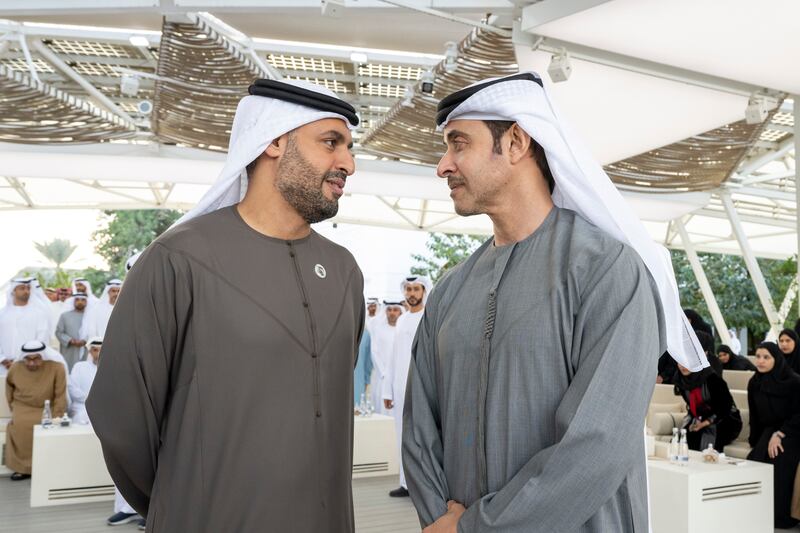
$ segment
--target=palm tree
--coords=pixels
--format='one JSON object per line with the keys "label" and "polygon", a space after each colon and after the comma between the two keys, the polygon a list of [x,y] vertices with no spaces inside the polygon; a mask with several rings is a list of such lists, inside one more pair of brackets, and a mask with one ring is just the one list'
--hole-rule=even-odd
{"label": "palm tree", "polygon": [[56,265],[57,272],[61,269],[61,265],[68,260],[77,247],[77,245],[72,245],[69,240],[63,239],[56,239],[42,244],[34,242],[35,247],[44,257]]}

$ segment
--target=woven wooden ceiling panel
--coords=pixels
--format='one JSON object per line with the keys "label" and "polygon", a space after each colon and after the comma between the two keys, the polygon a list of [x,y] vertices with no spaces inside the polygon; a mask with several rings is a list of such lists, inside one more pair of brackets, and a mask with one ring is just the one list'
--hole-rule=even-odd
{"label": "woven wooden ceiling panel", "polygon": [[157,73],[162,78],[157,81],[153,120],[153,129],[161,141],[220,151],[226,151],[238,100],[247,95],[247,89],[254,79],[264,77],[258,68],[234,46],[201,21],[197,24],[168,22],[165,18],[163,25]]}
{"label": "woven wooden ceiling panel", "polygon": [[435,79],[434,90],[430,96],[421,94],[419,81],[415,86],[415,95],[411,100],[412,108],[398,101],[372,129],[365,133],[361,141],[362,150],[381,156],[409,160],[429,164],[437,164],[444,152],[441,135],[435,131],[436,106],[443,97],[468,85],[486,78],[504,76],[518,72],[513,44],[510,38],[475,28],[459,45],[458,67],[454,73],[446,72],[443,61],[434,68]]}
{"label": "woven wooden ceiling panel", "polygon": [[27,75],[0,65],[0,142],[61,144],[66,143],[92,143],[134,136],[135,128],[119,118],[82,99],[77,98],[46,84],[33,80]]}
{"label": "woven wooden ceiling panel", "polygon": [[751,125],[742,120],[621,161],[606,165],[605,170],[614,182],[620,185],[658,190],[663,192],[679,190],[688,191],[703,191],[717,188],[734,173],[740,162],[759,138],[763,129],[770,122],[771,114],[763,124]]}

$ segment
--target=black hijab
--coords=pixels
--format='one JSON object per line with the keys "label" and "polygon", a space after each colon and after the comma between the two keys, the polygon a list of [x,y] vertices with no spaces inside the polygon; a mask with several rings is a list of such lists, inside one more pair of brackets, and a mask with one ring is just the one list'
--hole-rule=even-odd
{"label": "black hijab", "polygon": [[759,392],[773,396],[788,396],[796,394],[800,391],[800,377],[790,368],[784,355],[775,342],[763,342],[758,345],[756,349],[764,349],[768,350],[774,359],[775,363],[772,370],[766,373],[756,372],[751,379],[748,387],[748,391],[757,393]]}
{"label": "black hijab", "polygon": [[792,329],[786,328],[781,331],[778,338],[781,336],[785,335],[793,339],[795,346],[793,351],[788,354],[784,354],[781,350],[781,355],[785,357],[787,363],[790,368],[796,371],[800,368],[800,341],[798,341],[798,334]]}
{"label": "black hijab", "polygon": [[678,368],[673,379],[674,385],[678,388],[686,391],[690,391],[705,384],[705,383],[710,375],[716,373],[712,367],[707,367],[698,372],[693,372],[686,376],[684,376]]}
{"label": "black hijab", "polygon": [[713,339],[713,334],[711,326],[704,320],[700,314],[695,311],[691,309],[684,309],[684,313],[691,325],[695,332],[702,331],[707,334]]}

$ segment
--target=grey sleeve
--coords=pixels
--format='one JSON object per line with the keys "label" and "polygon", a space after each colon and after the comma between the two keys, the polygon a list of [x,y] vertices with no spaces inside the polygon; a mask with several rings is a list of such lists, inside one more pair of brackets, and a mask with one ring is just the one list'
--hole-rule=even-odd
{"label": "grey sleeve", "polygon": [[63,344],[68,344],[72,338],[66,333],[66,326],[64,318],[64,314],[61,314],[58,321],[55,334],[59,341]]}
{"label": "grey sleeve", "polygon": [[402,455],[403,466],[410,495],[419,516],[420,522],[424,528],[446,513],[449,491],[443,467],[443,447],[441,437],[441,422],[436,385],[435,334],[432,315],[435,304],[429,304],[418,327],[413,346],[406,391],[403,416]]}
{"label": "grey sleeve", "polygon": [[102,360],[87,401],[87,410],[95,431],[101,442],[107,467],[116,485],[126,500],[143,516],[147,514],[156,471],[160,445],[160,434],[168,399],[170,370],[179,353],[191,304],[190,275],[183,259],[156,242],[148,248],[128,275],[110,320],[104,341]]}
{"label": "grey sleeve", "polygon": [[[618,490],[635,465],[644,461],[642,449],[645,414],[655,382],[657,361],[663,344],[659,327],[660,309],[650,277],[636,254],[628,248],[622,248],[621,252],[599,266],[582,291],[579,309],[574,319],[572,365],[576,372],[556,412],[557,442],[533,456],[502,490],[488,494],[469,507],[459,520],[459,533],[480,532],[528,533],[579,530]],[[621,524],[609,524],[608,531],[618,531]]]}

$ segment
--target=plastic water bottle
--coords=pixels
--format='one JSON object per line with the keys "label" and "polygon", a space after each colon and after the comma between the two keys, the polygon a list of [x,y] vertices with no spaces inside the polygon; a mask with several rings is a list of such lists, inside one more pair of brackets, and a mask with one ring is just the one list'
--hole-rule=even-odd
{"label": "plastic water bottle", "polygon": [[45,400],[44,409],[43,409],[41,426],[45,429],[51,428],[53,423],[52,418],[52,413],[50,405],[50,400]]}
{"label": "plastic water bottle", "polygon": [[668,451],[668,458],[670,462],[674,464],[678,462],[679,445],[678,428],[673,427],[672,432],[672,438],[669,444]]}
{"label": "plastic water bottle", "polygon": [[361,393],[358,408],[360,415],[363,416],[365,412],[366,408],[366,395],[365,393]]}
{"label": "plastic water bottle", "polygon": [[366,400],[366,416],[371,416],[374,412],[374,407],[370,399],[368,397]]}
{"label": "plastic water bottle", "polygon": [[71,424],[71,420],[67,413],[65,412],[62,416],[60,422],[60,426],[63,427],[69,427]]}
{"label": "plastic water bottle", "polygon": [[682,465],[688,465],[689,457],[689,451],[687,439],[687,430],[682,428],[680,434],[679,453],[678,462]]}

